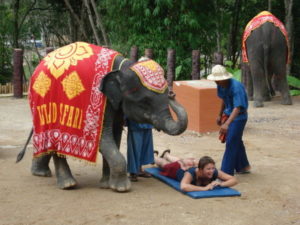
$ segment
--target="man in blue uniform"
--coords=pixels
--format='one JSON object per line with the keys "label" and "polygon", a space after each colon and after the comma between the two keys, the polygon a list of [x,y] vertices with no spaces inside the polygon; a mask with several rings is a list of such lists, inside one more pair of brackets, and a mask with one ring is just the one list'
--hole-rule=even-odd
{"label": "man in blue uniform", "polygon": [[130,175],[130,180],[134,182],[138,180],[138,176],[147,178],[152,176],[148,173],[144,172],[142,169],[142,165],[145,165],[154,163],[154,158],[153,141],[152,130],[153,126],[149,124],[140,124],[128,119],[126,119],[128,129],[127,142],[127,170]]}
{"label": "man in blue uniform", "polygon": [[233,175],[235,170],[238,173],[249,173],[251,168],[247,157],[245,147],[242,140],[243,133],[248,117],[247,113],[248,105],[248,101],[246,92],[244,87],[238,80],[232,79],[232,74],[226,71],[226,68],[221,65],[217,65],[212,68],[212,73],[206,78],[209,80],[215,81],[217,85],[217,92],[218,96],[222,99],[221,109],[217,121],[218,125],[220,125],[220,134],[226,137],[226,146],[225,151],[222,162],[221,170],[229,174]]}

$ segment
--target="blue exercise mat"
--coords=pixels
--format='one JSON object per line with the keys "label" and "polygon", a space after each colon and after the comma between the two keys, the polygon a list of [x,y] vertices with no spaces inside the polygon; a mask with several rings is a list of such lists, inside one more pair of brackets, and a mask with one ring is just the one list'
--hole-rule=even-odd
{"label": "blue exercise mat", "polygon": [[226,187],[216,187],[215,189],[207,191],[199,191],[185,192],[180,189],[180,183],[177,181],[173,179],[167,177],[160,174],[160,169],[158,168],[145,168],[145,171],[149,173],[154,177],[164,182],[178,191],[191,197],[196,199],[201,198],[220,197],[236,196],[240,196],[242,194],[241,193],[234,189]]}

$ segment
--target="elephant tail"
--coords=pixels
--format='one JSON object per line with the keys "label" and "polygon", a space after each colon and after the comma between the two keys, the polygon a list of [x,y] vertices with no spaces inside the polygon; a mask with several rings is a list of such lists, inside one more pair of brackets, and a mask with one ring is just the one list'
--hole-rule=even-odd
{"label": "elephant tail", "polygon": [[21,161],[25,154],[27,147],[28,144],[33,134],[33,128],[32,128],[29,135],[25,145],[23,149],[21,150],[17,156],[16,164],[17,163],[20,161]]}
{"label": "elephant tail", "polygon": [[264,75],[265,77],[268,90],[268,93],[272,93],[272,89],[269,77],[269,74],[271,71],[270,72],[268,67],[269,61],[269,54],[270,46],[268,45],[264,45],[263,49],[264,53]]}

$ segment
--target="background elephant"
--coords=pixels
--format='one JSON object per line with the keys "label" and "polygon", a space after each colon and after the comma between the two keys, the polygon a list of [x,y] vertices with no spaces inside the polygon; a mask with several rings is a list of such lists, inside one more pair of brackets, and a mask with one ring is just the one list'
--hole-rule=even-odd
{"label": "background elephant", "polygon": [[[282,104],[293,104],[289,93],[289,89],[286,76],[286,65],[288,58],[288,47],[286,38],[280,29],[271,22],[266,22],[250,32],[251,33],[244,43],[245,45],[246,53],[248,58],[250,70],[247,71],[247,65],[244,65],[244,75],[247,74],[251,77],[247,81],[247,91],[250,100],[254,100],[254,107],[263,107],[263,102],[271,100],[271,97],[275,94],[274,90],[278,90],[281,94],[282,98]],[[268,16],[272,16],[270,13],[266,12]]]}
{"label": "background elephant", "polygon": [[[100,184],[101,188],[109,188],[121,192],[128,191],[131,185],[126,173],[126,161],[123,155],[119,151],[123,126],[124,113],[130,119],[139,123],[148,123],[153,125],[157,130],[161,130],[170,135],[178,135],[185,131],[187,127],[187,114],[183,107],[178,104],[173,98],[169,97],[167,88],[161,93],[150,90],[143,85],[140,79],[134,71],[128,68],[135,62],[123,58],[125,57],[119,55],[115,59],[113,66],[113,71],[106,75],[102,80],[100,89],[107,98],[100,147],[103,158],[103,172]],[[53,155],[58,187],[62,189],[67,189],[75,186],[76,182],[65,158],[59,157],[55,154],[48,154],[33,159],[32,164],[31,171],[33,175],[42,176],[51,176],[51,172],[48,163]],[[170,112],[169,105],[176,114],[177,120],[173,119]],[[17,161],[23,157],[26,147],[23,150],[19,155]]]}

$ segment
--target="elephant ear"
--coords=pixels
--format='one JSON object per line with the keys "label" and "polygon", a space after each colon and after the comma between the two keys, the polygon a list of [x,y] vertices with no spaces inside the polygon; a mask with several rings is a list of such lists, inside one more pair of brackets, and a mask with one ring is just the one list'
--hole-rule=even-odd
{"label": "elephant ear", "polygon": [[109,73],[103,78],[99,89],[108,99],[110,103],[111,103],[114,110],[118,110],[120,106],[121,100],[122,102],[122,97],[120,88],[121,78],[121,72],[118,70],[116,70]]}

